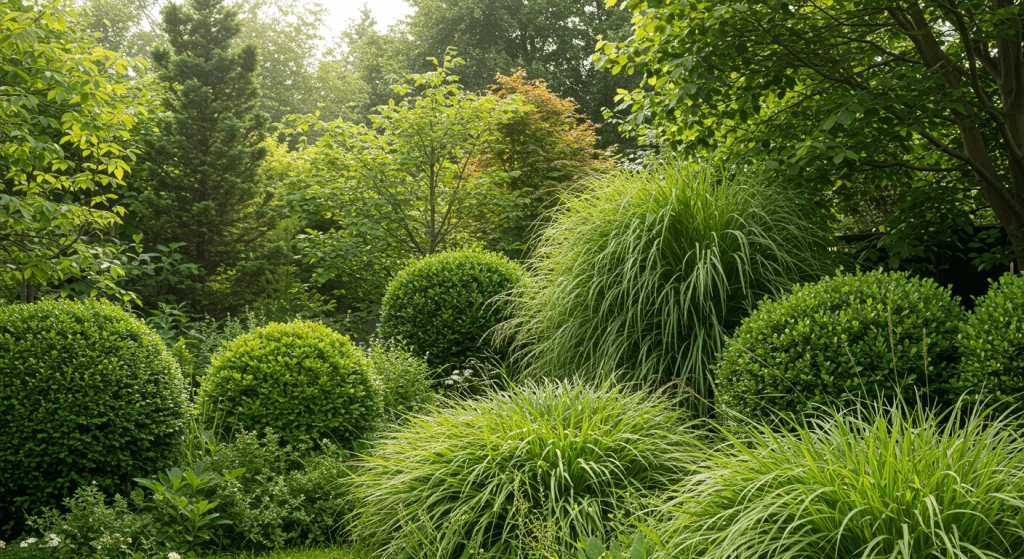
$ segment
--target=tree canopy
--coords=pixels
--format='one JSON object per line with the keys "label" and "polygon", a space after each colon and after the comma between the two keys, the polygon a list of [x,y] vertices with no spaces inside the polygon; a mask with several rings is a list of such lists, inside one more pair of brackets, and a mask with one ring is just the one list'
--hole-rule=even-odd
{"label": "tree canopy", "polygon": [[837,187],[864,169],[881,169],[880,177],[944,185],[962,192],[976,190],[1012,240],[1018,262],[1024,262],[1024,29],[1021,23],[1021,7],[1011,2],[916,0],[909,2],[768,2],[760,0],[730,0],[726,2],[610,0],[633,13],[634,35],[624,42],[599,44],[598,64],[615,72],[641,72],[645,87],[622,94],[621,101],[633,111],[627,122],[635,130],[644,128],[683,150],[705,150],[712,147],[740,150],[788,167],[794,174],[816,167],[825,189]]}
{"label": "tree canopy", "polygon": [[0,174],[0,289],[18,288],[21,301],[32,301],[41,289],[84,290],[85,294],[103,292],[128,297],[115,283],[124,275],[117,258],[119,247],[111,232],[125,212],[116,202],[135,161],[132,131],[139,119],[146,115],[149,95],[127,81],[128,73],[145,71],[142,61],[131,61],[95,44],[91,35],[80,30],[85,22],[77,11],[63,2],[50,3],[44,10],[16,0],[0,5]]}

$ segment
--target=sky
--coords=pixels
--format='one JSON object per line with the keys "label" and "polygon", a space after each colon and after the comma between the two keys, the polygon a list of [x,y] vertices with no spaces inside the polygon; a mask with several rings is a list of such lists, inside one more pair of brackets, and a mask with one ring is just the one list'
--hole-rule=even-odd
{"label": "sky", "polygon": [[346,27],[349,21],[357,17],[363,5],[368,4],[378,22],[379,29],[383,31],[390,25],[411,12],[411,8],[402,0],[320,0],[330,11],[327,22],[332,36]]}

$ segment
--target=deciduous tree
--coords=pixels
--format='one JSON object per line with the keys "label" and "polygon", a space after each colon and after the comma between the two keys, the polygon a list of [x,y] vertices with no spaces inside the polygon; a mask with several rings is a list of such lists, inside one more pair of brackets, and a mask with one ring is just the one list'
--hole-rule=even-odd
{"label": "deciduous tree", "polygon": [[117,264],[118,245],[111,232],[125,212],[117,203],[117,194],[131,170],[136,154],[131,150],[132,130],[139,118],[145,116],[147,94],[132,89],[125,79],[128,72],[141,72],[143,67],[95,44],[91,35],[80,31],[83,21],[79,13],[65,2],[50,2],[43,6],[11,0],[0,6],[0,174],[0,289],[17,288],[21,302],[31,302],[41,291],[58,288],[69,290],[75,282],[89,294],[101,292],[128,297],[115,283],[125,274]]}
{"label": "deciduous tree", "polygon": [[641,72],[647,87],[622,96],[624,104],[633,108],[629,124],[650,129],[674,144],[690,150],[724,146],[752,152],[789,167],[794,173],[825,162],[833,166],[819,176],[834,178],[856,170],[872,169],[930,177],[926,181],[975,187],[1011,239],[1018,263],[1024,263],[1024,15],[1016,2],[920,0],[897,1],[769,2],[758,0],[729,0],[725,2],[610,0],[633,13],[634,36],[621,44],[601,43],[598,64],[614,71]]}

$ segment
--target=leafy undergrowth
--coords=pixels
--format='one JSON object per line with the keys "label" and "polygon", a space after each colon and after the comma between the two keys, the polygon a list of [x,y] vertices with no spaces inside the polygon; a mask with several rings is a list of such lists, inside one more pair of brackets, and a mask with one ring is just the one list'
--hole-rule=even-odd
{"label": "leafy undergrowth", "polygon": [[307,549],[280,551],[266,554],[221,555],[209,557],[208,559],[371,559],[369,554],[357,549],[349,548],[331,548],[329,549]]}

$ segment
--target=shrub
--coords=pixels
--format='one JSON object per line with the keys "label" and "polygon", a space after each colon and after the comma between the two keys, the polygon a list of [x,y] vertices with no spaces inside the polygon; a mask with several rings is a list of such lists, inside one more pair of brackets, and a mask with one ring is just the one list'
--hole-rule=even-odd
{"label": "shrub", "polygon": [[986,397],[1017,402],[1024,391],[1024,275],[1006,275],[993,285],[985,296],[978,299],[973,312],[964,323],[960,338],[960,346],[962,361],[957,386],[961,391],[970,391],[972,398]]}
{"label": "shrub", "polygon": [[[48,549],[43,556],[49,559],[122,559],[135,553],[142,558],[153,551],[145,534],[146,522],[130,510],[129,501],[118,494],[110,503],[95,486],[83,486],[77,490],[73,496],[64,502],[66,512],[62,513],[56,509],[48,509],[38,517],[29,518],[28,523],[38,542],[45,544],[48,540],[52,543],[55,539],[61,543]],[[6,557],[1,551],[0,557]]]}
{"label": "shrub", "polygon": [[424,557],[447,559],[479,554],[486,557],[575,556],[575,544],[592,536],[605,539],[615,532],[613,524],[643,508],[653,493],[670,486],[683,475],[683,465],[676,457],[688,440],[680,426],[679,412],[660,398],[615,387],[593,388],[575,382],[528,385],[506,393],[496,392],[486,398],[460,401],[450,408],[415,417],[385,438],[354,471],[353,492],[359,510],[353,518],[353,531],[381,547],[381,558]]}
{"label": "shrub", "polygon": [[471,358],[480,357],[485,353],[482,340],[493,327],[507,318],[506,304],[500,298],[522,279],[522,271],[518,265],[498,254],[469,250],[462,250],[432,255],[413,263],[398,274],[390,283],[382,303],[379,334],[385,340],[401,340],[416,354],[425,357],[431,368],[443,370],[460,367]]}
{"label": "shrub", "polygon": [[927,557],[1020,558],[1024,543],[1021,519],[1024,512],[1024,448],[1018,419],[955,412],[949,417],[939,417],[898,402],[884,408],[859,407],[825,416],[780,432],[768,426],[747,425],[728,432],[731,443],[696,450],[695,457],[704,459],[674,493],[674,497],[664,509],[665,520],[657,530],[665,545],[665,556],[676,558],[726,559],[756,557],[922,558]]}
{"label": "shrub", "polygon": [[273,323],[240,336],[228,343],[215,355],[213,365],[201,389],[201,400],[215,410],[214,416],[230,431],[274,429],[284,443],[299,445],[314,444],[326,439],[349,448],[379,419],[380,405],[378,390],[363,356],[347,338],[322,325],[303,321],[295,321],[287,324]]}
{"label": "shrub", "polygon": [[230,549],[277,549],[285,547],[337,543],[345,533],[341,520],[350,510],[348,485],[343,482],[348,477],[347,454],[329,442],[318,452],[281,445],[276,434],[269,430],[263,437],[252,433],[241,433],[236,440],[218,448],[212,462],[213,469],[221,474],[244,469],[241,475],[221,483],[216,496],[220,501],[218,512],[231,523],[223,528],[222,540]]}
{"label": "shrub", "polygon": [[834,402],[852,393],[871,398],[901,393],[910,399],[921,397],[940,399],[948,390],[948,375],[955,364],[957,328],[963,313],[956,299],[930,279],[912,278],[903,273],[877,272],[846,274],[797,287],[779,301],[765,301],[736,331],[716,368],[721,406],[751,417],[767,417],[774,413],[804,412],[824,403]]}
{"label": "shrub", "polygon": [[380,385],[383,405],[383,415],[387,421],[396,421],[410,414],[424,411],[438,401],[438,395],[433,389],[430,369],[424,360],[410,353],[399,346],[380,342],[375,342],[365,351],[372,370]]}
{"label": "shrub", "polygon": [[[47,559],[112,558],[141,558],[164,559],[172,552],[189,557],[206,556],[218,548],[235,552],[338,543],[345,534],[340,520],[351,509],[346,483],[348,454],[328,442],[321,451],[282,446],[274,432],[261,436],[245,432],[229,443],[212,445],[212,456],[193,462],[187,461],[148,479],[138,479],[141,488],[133,493],[130,501],[117,495],[111,504],[95,486],[82,487],[65,503],[66,513],[52,508],[29,520],[35,542],[23,548]],[[60,545],[48,547],[55,539]]]}
{"label": "shrub", "polygon": [[590,376],[621,372],[626,380],[661,386],[675,380],[706,399],[712,398],[711,380],[707,372],[725,337],[761,297],[778,293],[798,281],[817,277],[827,259],[827,242],[819,212],[799,196],[761,176],[727,171],[719,167],[666,164],[639,171],[624,171],[597,179],[585,193],[569,200],[539,241],[530,275],[514,296],[516,318],[506,327],[518,336],[518,353],[526,360],[527,374],[544,376],[570,374]]}
{"label": "shrub", "polygon": [[0,527],[9,526],[25,511],[30,513],[59,504],[79,487],[93,483],[108,494],[128,489],[132,476],[146,473],[174,460],[180,447],[186,424],[186,395],[184,382],[163,341],[140,321],[111,303],[96,301],[47,301],[29,305],[0,306]]}

